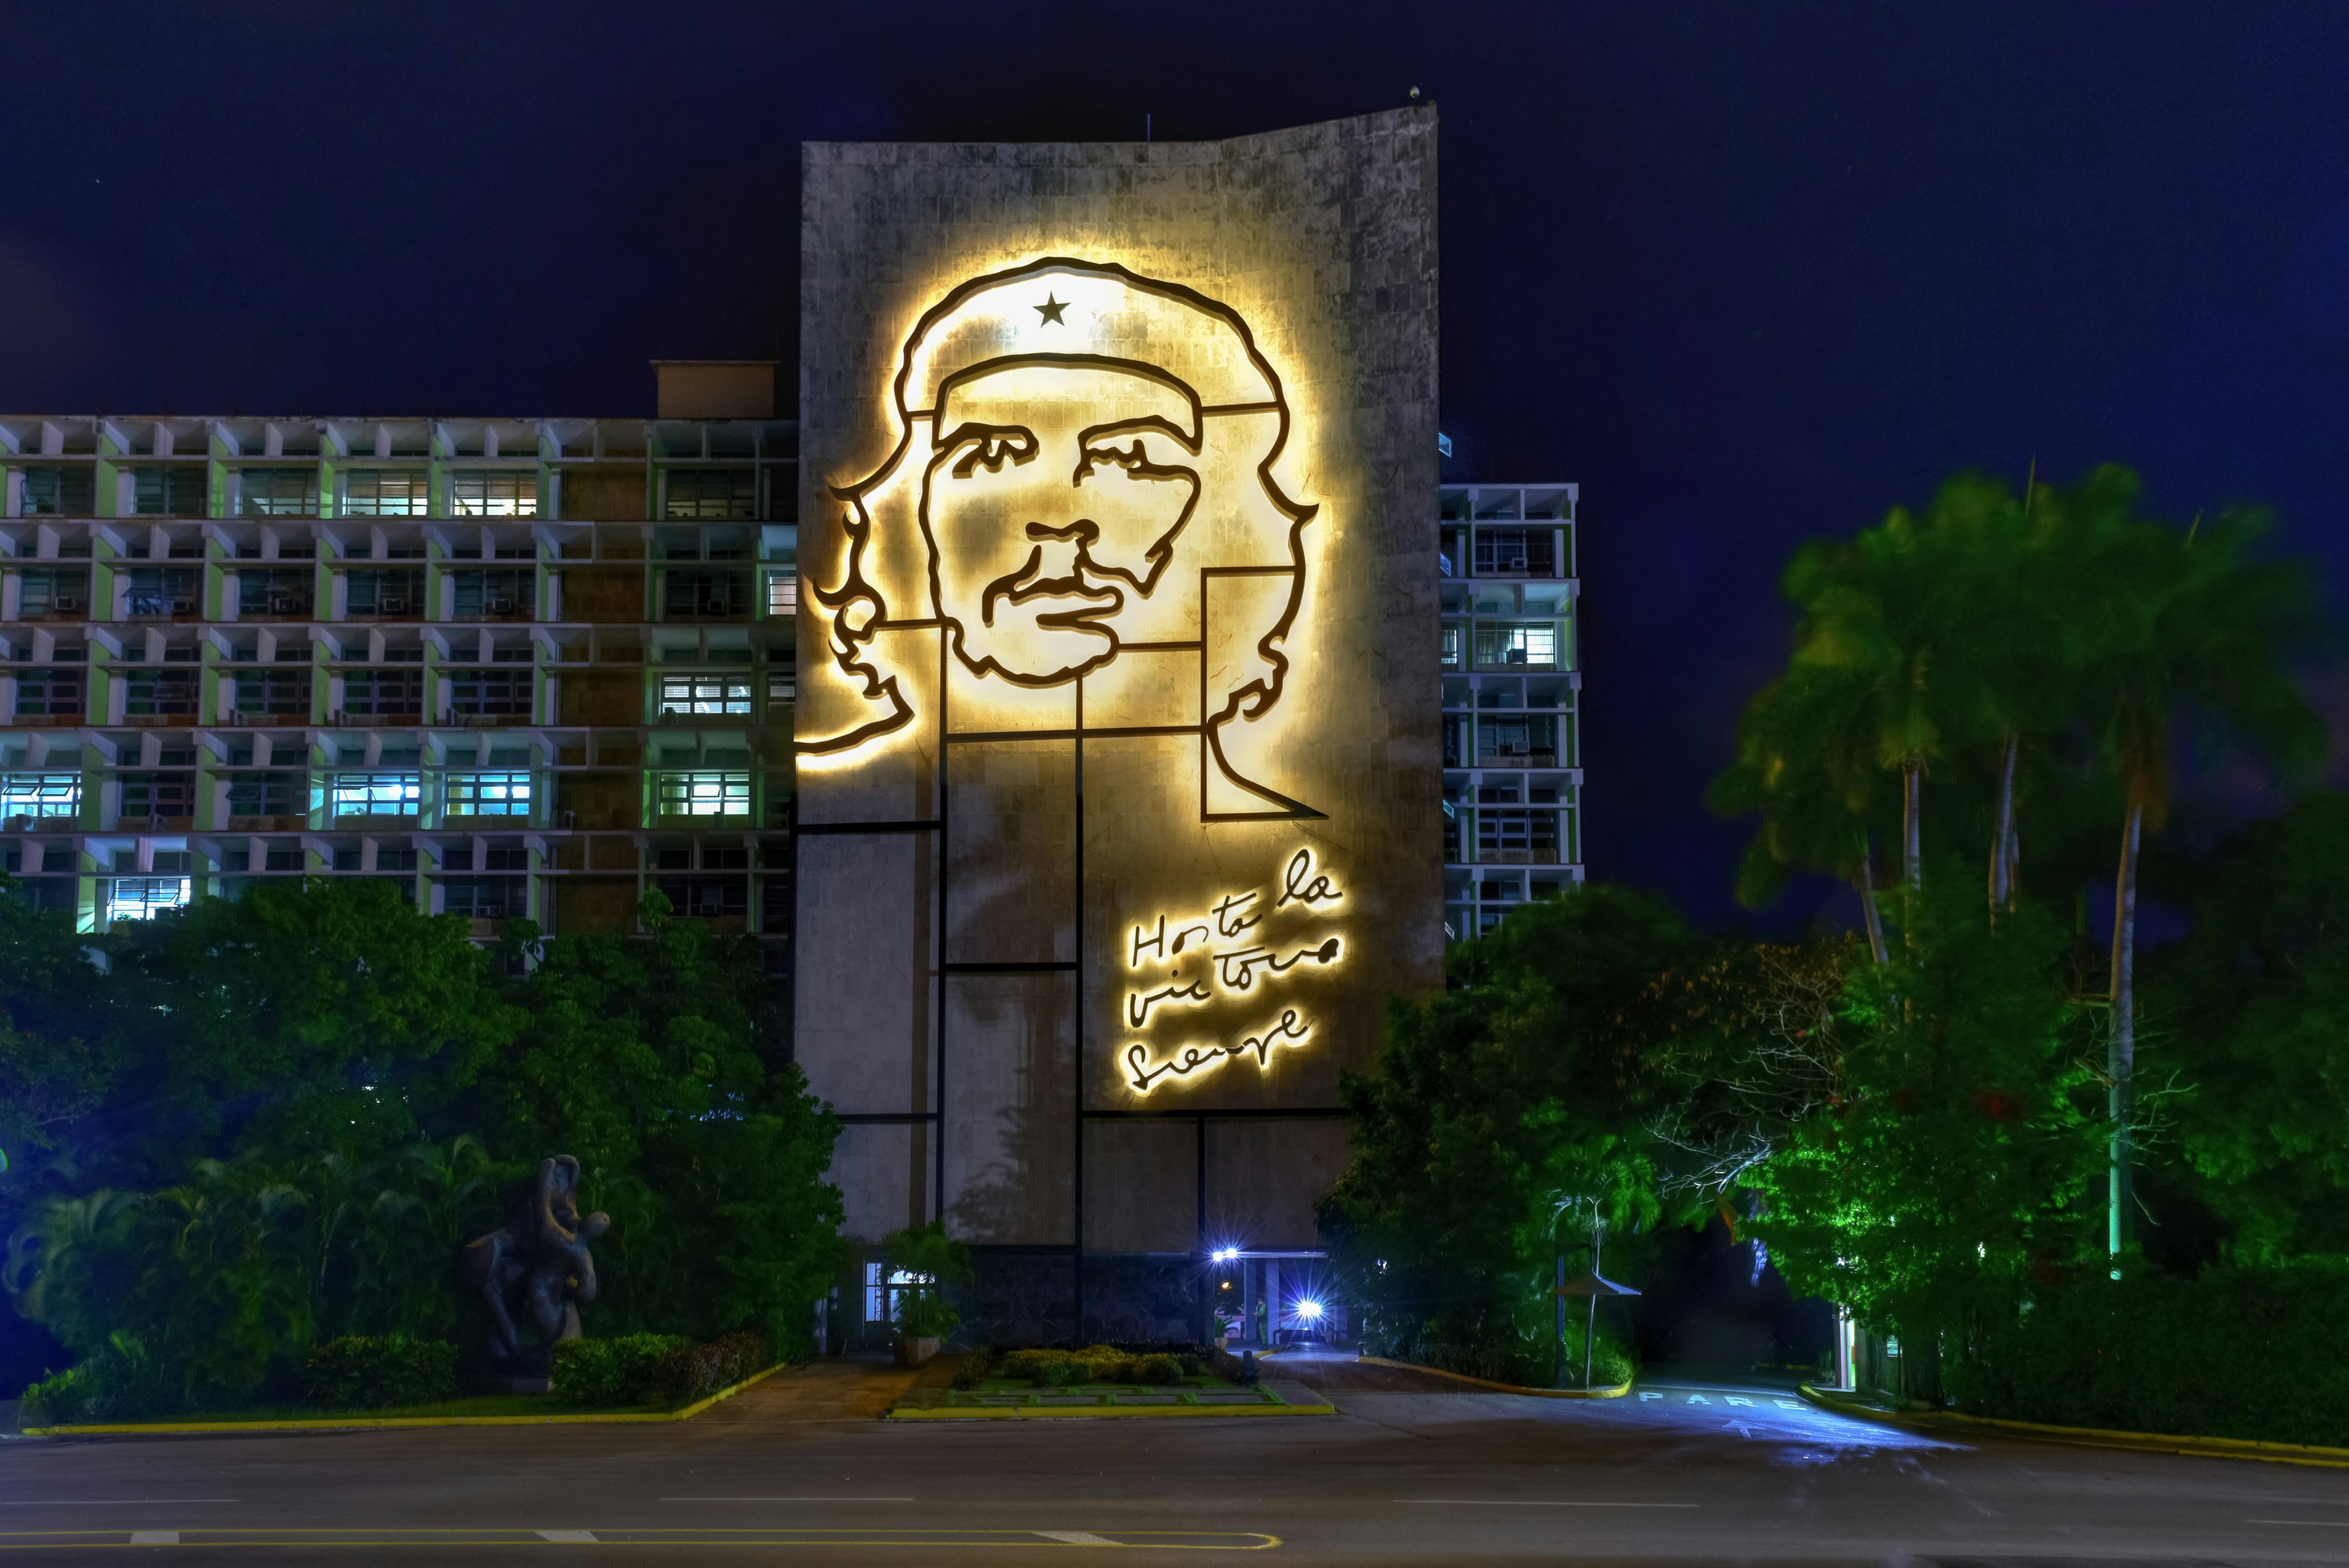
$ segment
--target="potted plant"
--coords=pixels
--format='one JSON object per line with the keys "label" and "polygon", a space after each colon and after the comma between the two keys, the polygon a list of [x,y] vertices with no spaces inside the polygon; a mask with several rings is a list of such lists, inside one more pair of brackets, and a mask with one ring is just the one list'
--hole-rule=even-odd
{"label": "potted plant", "polygon": [[943,1286],[968,1282],[974,1274],[968,1246],[947,1238],[942,1220],[894,1232],[884,1241],[885,1268],[896,1304],[894,1324],[898,1333],[894,1351],[899,1366],[918,1367],[937,1355],[942,1340],[960,1324],[959,1314],[944,1301]]}

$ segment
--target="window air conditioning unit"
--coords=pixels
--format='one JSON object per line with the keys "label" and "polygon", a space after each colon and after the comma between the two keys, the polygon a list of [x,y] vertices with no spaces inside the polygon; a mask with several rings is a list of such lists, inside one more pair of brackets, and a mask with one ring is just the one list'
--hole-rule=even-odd
{"label": "window air conditioning unit", "polygon": [[1523,665],[1528,662],[1528,650],[1523,648],[1510,648],[1506,653],[1506,663]]}
{"label": "window air conditioning unit", "polygon": [[487,605],[492,614],[511,614],[514,612],[516,605],[512,598],[492,598]]}
{"label": "window air conditioning unit", "polygon": [[388,597],[378,600],[378,615],[404,615],[408,613],[408,600],[403,597]]}
{"label": "window air conditioning unit", "polygon": [[192,598],[181,597],[171,600],[171,613],[174,615],[187,615],[194,613],[195,604]]}
{"label": "window air conditioning unit", "polygon": [[84,607],[82,600],[78,597],[58,597],[52,601],[52,608],[63,612],[78,612]]}
{"label": "window air conditioning unit", "polygon": [[1513,572],[1522,574],[1527,570],[1527,562],[1526,557],[1518,556],[1511,559],[1508,563],[1508,569]]}
{"label": "window air conditioning unit", "polygon": [[297,600],[294,596],[271,596],[268,601],[268,607],[271,612],[276,614],[296,614],[298,609]]}

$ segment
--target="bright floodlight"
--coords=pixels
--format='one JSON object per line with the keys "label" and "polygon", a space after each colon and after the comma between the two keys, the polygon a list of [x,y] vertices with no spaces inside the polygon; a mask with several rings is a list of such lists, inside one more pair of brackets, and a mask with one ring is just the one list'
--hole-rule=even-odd
{"label": "bright floodlight", "polygon": [[1229,1247],[1216,1249],[1212,1254],[1212,1261],[1218,1262],[1226,1262],[1235,1260],[1238,1254],[1237,1249]]}
{"label": "bright floodlight", "polygon": [[1300,1302],[1297,1309],[1299,1315],[1308,1320],[1317,1320],[1322,1314],[1323,1309],[1320,1303],[1308,1299]]}

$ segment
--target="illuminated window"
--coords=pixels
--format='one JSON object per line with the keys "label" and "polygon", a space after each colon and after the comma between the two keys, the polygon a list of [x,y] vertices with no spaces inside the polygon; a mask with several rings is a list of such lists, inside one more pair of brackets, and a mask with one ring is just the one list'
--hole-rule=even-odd
{"label": "illuminated window", "polygon": [[423,706],[423,673],[420,670],[353,669],[345,672],[343,711],[355,718],[420,715]]}
{"label": "illuminated window", "polygon": [[355,569],[347,574],[347,611],[352,617],[422,618],[423,572],[416,567],[375,570]]}
{"label": "illuminated window", "polygon": [[304,670],[265,670],[238,674],[235,680],[235,710],[241,713],[307,717],[311,711],[311,671]]}
{"label": "illuminated window", "polygon": [[88,574],[83,569],[28,568],[21,574],[20,615],[28,619],[55,614],[67,615],[86,614],[88,605]]}
{"label": "illuminated window", "polygon": [[528,816],[531,800],[531,774],[525,771],[450,773],[445,783],[445,809],[450,815]]}
{"label": "illuminated window", "polygon": [[266,568],[241,567],[237,573],[239,617],[260,617],[310,616],[314,602],[315,573],[310,567]]}
{"label": "illuminated window", "polygon": [[201,570],[194,568],[139,568],[129,572],[129,614],[133,617],[188,616],[197,612],[201,600]]}
{"label": "illuminated window", "polygon": [[756,480],[753,469],[742,468],[670,470],[666,476],[664,515],[668,518],[727,519],[756,516]]}
{"label": "illuminated window", "polygon": [[770,574],[767,579],[767,613],[771,616],[794,616],[797,608],[797,576],[795,572],[778,572]]}
{"label": "illuminated window", "polygon": [[429,515],[429,474],[422,470],[364,470],[351,472],[347,477],[343,505],[344,514],[357,516],[421,516]]}
{"label": "illuminated window", "polygon": [[162,911],[184,907],[191,898],[191,880],[183,877],[118,877],[110,884],[107,911],[109,920],[146,919]]}
{"label": "illuminated window", "polygon": [[462,667],[453,670],[450,680],[452,714],[460,717],[529,717],[533,711],[533,675],[527,670]]}
{"label": "illuminated window", "polygon": [[537,515],[537,483],[535,472],[522,470],[458,472],[450,475],[450,510],[457,516],[528,517]]}
{"label": "illuminated window", "polygon": [[1479,576],[1550,576],[1555,574],[1555,534],[1549,529],[1477,529],[1474,548],[1475,572]]}
{"label": "illuminated window", "polygon": [[133,472],[133,512],[139,515],[183,516],[202,517],[209,514],[207,471],[199,465],[138,469]]}
{"label": "illuminated window", "polygon": [[1548,623],[1526,624],[1479,627],[1476,635],[1475,659],[1478,665],[1497,665],[1536,668],[1556,668],[1558,628]]}
{"label": "illuminated window", "polygon": [[658,811],[664,815],[747,815],[750,812],[750,777],[748,772],[703,770],[661,774],[657,784]]}
{"label": "illuminated window", "polygon": [[1442,626],[1441,662],[1444,668],[1457,669],[1460,665],[1462,650],[1462,628],[1456,625],[1448,624]]}
{"label": "illuminated window", "polygon": [[0,774],[0,819],[16,816],[71,818],[80,814],[81,777],[76,773]]}
{"label": "illuminated window", "polygon": [[347,815],[409,815],[420,813],[422,797],[422,776],[415,772],[347,773],[336,774],[331,790],[334,813]]}
{"label": "illuminated window", "polygon": [[660,714],[723,714],[748,715],[750,711],[750,681],[747,675],[721,674],[682,674],[662,676],[659,707]]}
{"label": "illuminated window", "polygon": [[316,516],[318,511],[318,475],[316,468],[247,468],[238,473],[238,514],[251,516]]}
{"label": "illuminated window", "polygon": [[84,671],[50,669],[33,669],[18,672],[15,716],[21,718],[46,717],[79,717],[84,711]]}
{"label": "illuminated window", "polygon": [[94,510],[94,476],[91,469],[85,467],[67,468],[27,468],[23,473],[22,511],[25,515],[61,514],[88,516]]}
{"label": "illuminated window", "polygon": [[125,710],[127,716],[193,716],[198,711],[198,672],[191,670],[141,670],[133,671],[127,679]]}
{"label": "illuminated window", "polygon": [[536,574],[533,568],[494,568],[454,572],[453,612],[455,619],[467,620],[491,617],[529,618],[533,612],[536,592]]}
{"label": "illuminated window", "polygon": [[231,816],[286,816],[302,815],[305,809],[304,774],[289,771],[232,775],[228,794]]}

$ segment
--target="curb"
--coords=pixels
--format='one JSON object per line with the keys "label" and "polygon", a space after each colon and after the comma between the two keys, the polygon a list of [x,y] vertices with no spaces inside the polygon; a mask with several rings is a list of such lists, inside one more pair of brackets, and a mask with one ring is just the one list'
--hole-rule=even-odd
{"label": "curb", "polygon": [[1635,1383],[1630,1381],[1611,1387],[1583,1389],[1545,1389],[1509,1385],[1410,1363],[1369,1355],[1358,1355],[1361,1363],[1423,1373],[1472,1385],[1487,1389],[1537,1397],[1578,1399],[1623,1397],[1631,1392]]}
{"label": "curb", "polygon": [[779,1363],[736,1384],[673,1411],[589,1413],[511,1416],[289,1418],[277,1420],[152,1423],[117,1423],[57,1426],[23,1429],[26,1437],[58,1437],[155,1435],[225,1435],[282,1431],[326,1431],[467,1427],[509,1427],[602,1424],[661,1424],[685,1421],[785,1369],[792,1364]]}
{"label": "curb", "polygon": [[1826,1394],[1806,1382],[1797,1386],[1802,1397],[1817,1407],[1839,1414],[1908,1429],[1947,1434],[1970,1433],[1980,1436],[1999,1436],[2129,1451],[2243,1459],[2323,1468],[2349,1469],[2349,1449],[2233,1438],[2140,1433],[2065,1427],[1947,1412],[1900,1413],[1886,1411]]}

